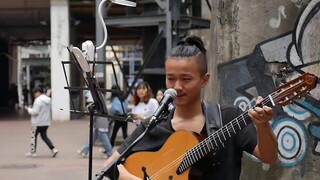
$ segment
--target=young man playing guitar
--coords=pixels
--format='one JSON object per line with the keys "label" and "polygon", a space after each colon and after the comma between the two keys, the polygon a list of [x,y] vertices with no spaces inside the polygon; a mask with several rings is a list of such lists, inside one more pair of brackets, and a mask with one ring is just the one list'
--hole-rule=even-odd
{"label": "young man playing guitar", "polygon": [[[201,167],[200,169],[201,177],[196,177],[191,174],[181,177],[186,172],[177,173],[177,169],[163,171],[174,162],[181,157],[173,157],[173,160],[154,172],[152,168],[160,166],[161,160],[174,155],[174,153],[170,153],[171,149],[164,150],[162,154],[157,154],[154,160],[150,160],[150,166],[146,165],[142,171],[142,167],[137,167],[138,173],[130,171],[133,167],[142,165],[135,165],[133,161],[118,165],[119,175],[119,179],[189,179],[239,179],[241,170],[241,161],[243,150],[253,155],[265,163],[272,164],[276,163],[278,150],[276,138],[269,123],[273,115],[273,111],[271,107],[262,105],[248,111],[247,118],[254,122],[241,129],[239,122],[224,132],[222,136],[200,145],[208,145],[208,148],[202,148],[195,157],[190,158],[192,162],[205,153],[217,145],[221,145],[218,149],[205,156],[205,162],[200,161]],[[132,150],[127,159],[128,161],[132,153],[144,151],[153,152],[157,151],[164,146],[169,136],[179,131],[193,132],[204,137],[208,137],[213,132],[220,128],[219,122],[215,122],[213,115],[210,115],[212,104],[201,99],[201,91],[208,83],[210,76],[207,72],[207,63],[206,50],[203,43],[200,38],[193,36],[189,36],[178,43],[167,58],[165,65],[166,73],[166,84],[167,88],[172,88],[177,91],[177,96],[175,100],[175,107],[168,116],[166,121],[162,121],[149,132]],[[104,163],[106,167],[114,160],[119,157],[122,152],[144,131],[145,127],[143,122],[125,141],[115,153]],[[243,112],[237,107],[233,106],[228,106],[219,108],[222,119],[222,126],[227,124]],[[178,139],[173,145],[172,149],[178,149],[192,140],[187,139]],[[229,141],[222,142],[228,133],[230,137]],[[136,162],[145,160],[148,156],[142,156]],[[262,103],[262,98],[258,97],[257,104]],[[163,172],[169,175],[161,176],[157,176]]]}

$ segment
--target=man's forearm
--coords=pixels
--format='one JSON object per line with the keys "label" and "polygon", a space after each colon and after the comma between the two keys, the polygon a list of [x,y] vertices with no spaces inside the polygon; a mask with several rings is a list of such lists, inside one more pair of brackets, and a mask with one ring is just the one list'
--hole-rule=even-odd
{"label": "man's forearm", "polygon": [[257,126],[258,136],[258,147],[261,161],[262,161],[265,163],[272,164],[276,163],[278,151],[278,145],[276,137],[272,130],[272,129],[269,123],[265,123],[267,124],[261,124]]}

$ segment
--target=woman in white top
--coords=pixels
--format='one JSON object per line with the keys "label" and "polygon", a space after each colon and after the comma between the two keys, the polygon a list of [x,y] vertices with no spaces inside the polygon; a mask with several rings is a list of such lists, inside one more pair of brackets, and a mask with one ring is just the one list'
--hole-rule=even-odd
{"label": "woman in white top", "polygon": [[153,96],[152,90],[149,84],[145,82],[141,82],[136,86],[134,95],[131,100],[132,100],[132,104],[135,106],[132,109],[132,111],[133,119],[139,124],[141,120],[143,120],[148,117],[152,116],[156,109],[158,108],[159,104],[158,102]]}

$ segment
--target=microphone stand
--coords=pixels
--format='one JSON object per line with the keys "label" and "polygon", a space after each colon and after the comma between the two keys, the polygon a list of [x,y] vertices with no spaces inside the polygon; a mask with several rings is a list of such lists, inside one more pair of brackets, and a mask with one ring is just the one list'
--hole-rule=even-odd
{"label": "microphone stand", "polygon": [[90,115],[89,132],[89,153],[88,176],[88,180],[91,180],[92,178],[92,167],[93,151],[93,124],[94,114],[96,110],[96,108],[95,103],[93,103],[89,105],[88,108]]}
{"label": "microphone stand", "polygon": [[[102,170],[100,174],[96,174],[96,180],[102,180],[104,176],[109,176],[112,180],[117,179],[118,179],[119,175],[119,173],[117,167],[122,161],[123,163],[123,158],[127,156],[128,154],[137,143],[149,132],[159,123],[163,120],[166,119],[169,113],[169,111],[163,111],[162,113],[166,112],[165,113],[165,114],[160,115],[159,118],[157,118],[153,116],[150,119],[148,125],[147,124],[145,131],[140,134],[138,138],[127,147],[120,156],[110,163],[105,169],[106,170]],[[146,169],[142,168],[142,171],[144,171],[144,176],[145,174],[144,180],[149,180],[148,174],[146,173]]]}

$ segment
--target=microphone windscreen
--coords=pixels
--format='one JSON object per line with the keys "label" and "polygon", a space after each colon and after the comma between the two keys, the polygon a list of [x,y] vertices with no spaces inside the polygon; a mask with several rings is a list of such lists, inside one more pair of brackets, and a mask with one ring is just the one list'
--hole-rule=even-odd
{"label": "microphone windscreen", "polygon": [[174,100],[176,98],[177,94],[176,90],[175,90],[171,88],[169,89],[168,89],[164,92],[164,96],[168,95]]}

